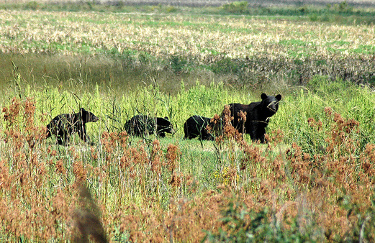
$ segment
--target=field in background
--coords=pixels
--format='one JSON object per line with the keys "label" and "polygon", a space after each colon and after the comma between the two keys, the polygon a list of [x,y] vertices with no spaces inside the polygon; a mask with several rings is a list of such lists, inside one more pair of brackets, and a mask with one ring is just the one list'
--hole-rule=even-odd
{"label": "field in background", "polygon": [[[69,12],[63,11],[39,12],[20,10],[1,11],[0,50],[4,65],[1,86],[12,80],[13,62],[28,81],[44,79],[48,84],[63,85],[74,82],[89,84],[93,87],[96,83],[112,87],[116,90],[128,89],[142,83],[148,85],[156,82],[163,91],[172,93],[179,88],[174,85],[184,81],[189,88],[198,79],[205,84],[212,82],[224,82],[226,86],[255,90],[268,89],[272,92],[281,91],[291,85],[304,85],[315,75],[327,75],[333,80],[339,78],[355,83],[375,83],[373,59],[374,53],[374,30],[371,23],[355,24],[372,15],[343,15],[334,11],[308,14],[301,16],[290,16],[275,18],[271,16],[235,15],[207,15],[201,12],[197,14],[188,12],[183,15],[176,13],[168,13],[168,6],[155,6],[152,14],[146,13],[139,14],[104,12]],[[71,82],[60,82],[68,79]]]}
{"label": "field in background", "polygon": [[[178,0],[116,0],[112,1],[106,0],[95,0],[94,3],[101,4],[107,4],[105,3],[114,4],[139,5],[156,5],[160,4],[164,5],[183,6],[221,6],[228,3],[235,2],[237,1],[233,0],[184,0],[186,1]],[[338,1],[328,0],[310,0],[306,1],[294,0],[265,0],[260,2],[256,0],[247,0],[250,6],[260,6],[264,7],[271,6],[290,6],[313,5],[325,5],[329,4],[333,5],[338,3]],[[347,0],[345,2],[352,6],[361,7],[366,7],[375,6],[374,2],[370,0]],[[41,0],[36,2],[45,3],[73,3],[77,2],[81,3],[85,1],[77,0],[56,0],[52,1],[46,0]],[[35,2],[34,0],[1,0],[0,3],[22,3]]]}
{"label": "field in background", "polygon": [[[0,241],[83,241],[90,236],[100,242],[154,241],[159,242],[233,241],[276,242],[307,241],[316,242],[351,241],[374,241],[374,175],[374,135],[375,99],[373,90],[374,74],[375,36],[370,9],[358,11],[346,5],[315,7],[301,6],[278,9],[283,15],[273,16],[271,7],[267,16],[259,16],[254,13],[268,10],[246,8],[246,12],[229,6],[185,10],[165,5],[136,7],[118,6],[116,11],[111,7],[83,4],[84,8],[65,10],[61,7],[32,4],[24,10],[25,4],[0,9],[0,79],[2,112],[0,131]],[[283,95],[279,111],[271,120],[267,131],[269,144],[254,144],[246,134],[242,139],[229,125],[215,141],[183,140],[183,123],[189,116],[197,114],[211,117],[222,112],[225,104],[236,102],[247,103],[260,100],[261,92]],[[87,124],[88,132],[95,145],[90,147],[75,136],[68,147],[55,146],[52,139],[44,139],[45,126],[55,115],[76,111],[82,106],[100,117],[99,122]],[[154,135],[141,139],[127,136],[123,131],[125,120],[138,113],[169,117],[177,132],[158,139]]]}

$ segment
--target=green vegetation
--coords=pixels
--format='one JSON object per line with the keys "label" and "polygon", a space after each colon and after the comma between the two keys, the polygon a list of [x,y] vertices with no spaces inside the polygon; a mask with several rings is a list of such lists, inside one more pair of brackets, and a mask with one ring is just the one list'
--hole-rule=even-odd
{"label": "green vegetation", "polygon": [[240,1],[234,1],[236,2],[226,3],[228,4],[223,4],[222,9],[223,7],[223,11],[230,13],[234,13],[239,14],[247,13],[248,6],[248,2],[244,1],[238,2]]}
{"label": "green vegetation", "polygon": [[[375,69],[373,62],[375,33],[372,26],[357,19],[371,17],[343,3],[324,7],[301,6],[297,8],[249,8],[245,2],[236,2],[219,7],[191,8],[183,13],[181,7],[155,6],[99,5],[94,3],[49,5],[35,2],[26,4],[3,5],[0,14],[0,59],[3,64],[0,69],[1,106],[0,135],[0,240],[30,242],[95,240],[100,241],[145,242],[149,241],[166,242],[229,241],[266,242],[374,242],[374,221],[375,95],[373,90]],[[223,133],[215,141],[183,140],[183,124],[188,117],[195,114],[210,117],[221,114],[226,104],[259,101],[262,92],[269,94],[282,94],[279,110],[271,119],[267,131],[268,145],[251,142],[249,135],[239,136],[232,127],[226,126]],[[87,124],[88,133],[95,145],[89,147],[76,134],[68,146],[57,146],[51,138],[45,139],[45,126],[55,115],[77,111],[81,106],[100,117],[99,122]],[[168,116],[177,132],[158,139],[153,135],[143,138],[129,137],[122,128],[129,118],[139,113],[162,117]],[[266,17],[255,17],[263,11],[268,13]],[[333,19],[322,20],[324,13]],[[139,14],[124,14],[135,11]]]}
{"label": "green vegetation", "polygon": [[169,5],[164,5],[160,4],[152,6],[128,3],[121,1],[107,3],[98,3],[94,1],[68,2],[70,1],[57,1],[54,3],[44,3],[36,1],[30,1],[25,3],[0,3],[0,9],[9,10],[26,10],[55,11],[59,12],[66,11],[70,12],[93,11],[103,13],[130,13],[134,12],[145,13],[191,15],[213,15],[211,14],[223,15],[266,16],[271,19],[275,16],[281,16],[288,19],[298,17],[299,20],[309,20],[315,22],[325,22],[341,24],[373,24],[375,21],[374,15],[375,7],[355,8],[345,1],[342,1],[336,4],[328,4],[324,6],[313,5],[313,2],[302,5],[297,3],[295,6],[250,6],[247,1],[236,1],[225,4],[221,6],[178,7]]}
{"label": "green vegetation", "polygon": [[374,15],[375,7],[365,8],[355,8],[345,1],[338,2],[337,4],[322,6],[313,5],[313,2],[302,5],[297,3],[296,6],[271,6],[267,7],[263,6],[249,6],[248,1],[236,1],[216,7],[209,6],[191,7],[179,7],[159,4],[154,6],[131,4],[123,1],[111,2],[107,4],[103,3],[97,3],[94,1],[70,2],[66,1],[57,1],[53,4],[49,3],[43,3],[36,1],[30,1],[25,3],[1,3],[0,8],[7,10],[13,9],[16,10],[31,10],[54,11],[67,11],[71,12],[86,11],[126,13],[134,12],[149,13],[168,14],[175,13],[187,15],[197,15],[212,14],[229,15],[227,14],[254,16],[282,16],[286,18],[297,16],[303,19],[307,19],[314,21],[328,22],[342,24],[370,24],[375,22]]}
{"label": "green vegetation", "polygon": [[[59,218],[43,231],[37,231],[43,224],[37,223],[32,231],[23,231],[22,224],[29,221],[18,219],[19,223],[15,225],[13,216],[1,216],[4,222],[28,239],[45,239],[57,237],[70,238],[66,222],[78,220],[70,212],[75,208],[80,208],[80,198],[74,188],[79,187],[81,180],[90,182],[88,186],[103,213],[104,227],[110,239],[145,240],[158,236],[165,241],[170,237],[181,240],[206,239],[211,241],[237,239],[283,241],[308,239],[320,241],[345,237],[356,239],[357,235],[350,233],[372,217],[373,207],[367,197],[358,197],[358,193],[373,193],[372,184],[366,184],[372,177],[372,169],[365,167],[372,160],[373,124],[375,105],[374,96],[370,89],[340,80],[330,81],[327,77],[315,76],[306,88],[295,88],[284,94],[278,113],[272,118],[267,133],[271,142],[268,146],[253,144],[247,134],[243,140],[233,140],[229,134],[216,142],[193,140],[183,140],[182,124],[190,115],[197,114],[208,116],[221,113],[225,103],[259,101],[259,93],[250,93],[244,90],[233,90],[220,84],[202,85],[197,83],[189,89],[182,84],[176,95],[167,95],[159,90],[157,85],[125,91],[120,97],[108,91],[105,87],[96,84],[94,92],[76,92],[74,87],[69,91],[47,85],[43,88],[33,89],[23,84],[24,78],[15,70],[14,89],[7,92],[3,100],[3,140],[0,146],[2,150],[2,192],[4,202],[20,215],[28,212],[26,206],[39,212],[40,222],[51,222]],[[76,136],[67,148],[54,145],[52,139],[43,140],[43,126],[57,114],[71,112],[83,106],[100,117],[100,121],[88,124],[88,132],[96,145],[90,148]],[[170,117],[178,133],[156,141],[153,135],[143,140],[126,136],[122,131],[124,122],[132,116],[139,113]],[[13,203],[10,193],[11,178],[30,181],[27,187],[18,187],[17,199],[24,201],[24,195],[39,198],[39,204],[30,201],[25,204]],[[307,215],[291,214],[285,222],[280,214],[295,207],[314,207],[315,203],[325,204],[325,209],[316,215],[313,208]],[[341,217],[356,209],[356,217],[346,219],[355,223],[352,228],[335,228]],[[322,183],[335,192],[327,191],[327,195],[316,202],[316,194]],[[337,187],[342,179],[336,172],[342,169],[347,176],[353,173],[343,188]],[[341,213],[327,221],[326,215],[337,206],[342,207]],[[173,228],[172,235],[163,230],[153,231],[163,222]],[[190,211],[201,213],[205,223],[201,225]],[[350,188],[359,178],[363,178],[357,186],[367,185],[366,189]],[[4,240],[14,239],[16,231],[2,236]],[[363,237],[372,240],[371,225]],[[47,205],[51,210],[40,212],[39,205]],[[192,235],[183,225],[197,228]],[[302,224],[300,217],[307,217],[309,224]],[[276,196],[278,202],[275,209],[271,199]],[[32,189],[37,186],[46,190],[42,193]],[[247,202],[243,208],[237,203]],[[221,210],[228,210],[224,215],[220,215]],[[335,168],[339,160],[342,167]],[[39,220],[34,216],[26,220]],[[134,224],[130,217],[138,218]],[[301,189],[307,198],[302,199]],[[336,199],[346,196],[343,202]],[[11,210],[7,205],[3,211]],[[145,217],[151,220],[143,223]],[[47,198],[55,198],[50,203]],[[71,188],[64,192],[63,187]],[[43,180],[37,179],[43,174]]]}

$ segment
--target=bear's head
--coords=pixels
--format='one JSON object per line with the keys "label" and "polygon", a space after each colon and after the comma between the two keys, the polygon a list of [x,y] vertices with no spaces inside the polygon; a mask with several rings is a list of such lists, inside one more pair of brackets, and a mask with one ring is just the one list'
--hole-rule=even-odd
{"label": "bear's head", "polygon": [[164,118],[157,117],[156,119],[157,127],[157,134],[162,137],[165,137],[165,133],[174,133],[174,131],[173,127],[171,123],[168,119],[168,117],[164,117]]}
{"label": "bear's head", "polygon": [[281,99],[282,98],[280,94],[279,94],[275,96],[269,96],[264,93],[261,94],[261,100],[262,98],[261,104],[262,110],[267,117],[270,117],[276,113],[278,109],[279,102]]}
{"label": "bear's head", "polygon": [[87,112],[84,108],[80,108],[80,109],[79,113],[81,118],[84,123],[91,122],[95,122],[99,120],[99,118],[92,113],[88,111]]}

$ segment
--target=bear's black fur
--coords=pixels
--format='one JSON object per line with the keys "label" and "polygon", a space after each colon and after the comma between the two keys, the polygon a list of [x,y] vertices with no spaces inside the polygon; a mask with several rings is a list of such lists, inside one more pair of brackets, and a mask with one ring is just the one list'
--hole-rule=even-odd
{"label": "bear's black fur", "polygon": [[199,139],[204,140],[212,140],[215,138],[207,131],[207,126],[210,125],[211,118],[210,118],[195,115],[190,117],[189,117],[184,124],[184,131],[185,135],[184,138],[193,139],[191,138],[199,137]]}
{"label": "bear's black fur", "polygon": [[96,122],[99,118],[92,113],[88,111],[81,107],[78,113],[66,114],[61,114],[52,119],[52,120],[47,126],[47,134],[46,138],[47,138],[55,134],[58,145],[65,145],[69,142],[70,136],[76,132],[78,132],[79,136],[83,141],[87,142],[89,141],[89,137],[86,132],[86,122]]}
{"label": "bear's black fur", "polygon": [[165,137],[165,133],[172,133],[174,132],[173,127],[171,123],[168,119],[168,117],[163,118],[159,117],[152,117],[145,115],[136,115],[126,122],[124,126],[125,129],[129,135],[138,136],[146,136],[155,132],[156,130],[156,135],[161,137]]}
{"label": "bear's black fur", "polygon": [[[248,105],[236,103],[230,104],[229,107],[231,112],[231,116],[234,117],[232,124],[239,132],[243,133],[250,134],[252,140],[255,141],[260,140],[261,144],[265,142],[265,128],[267,127],[270,117],[274,115],[277,111],[279,102],[282,98],[280,94],[273,96],[268,96],[264,93],[262,93],[261,96],[262,101],[258,102],[253,102]],[[246,113],[246,119],[245,124],[240,115],[240,111]]]}

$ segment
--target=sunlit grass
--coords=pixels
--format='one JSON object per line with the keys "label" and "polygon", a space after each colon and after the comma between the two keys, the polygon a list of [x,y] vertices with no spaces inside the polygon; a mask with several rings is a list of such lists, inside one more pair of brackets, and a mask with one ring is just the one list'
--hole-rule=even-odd
{"label": "sunlit grass", "polygon": [[[146,52],[156,58],[162,58],[169,55],[184,55],[188,53],[202,61],[212,55],[204,50],[212,49],[231,58],[241,58],[245,56],[259,55],[266,51],[269,55],[275,55],[273,50],[277,50],[277,54],[287,56],[290,49],[298,48],[300,45],[278,45],[292,40],[312,43],[312,45],[304,45],[304,51],[313,48],[316,56],[328,57],[332,55],[328,48],[334,48],[331,43],[344,42],[349,44],[342,55],[357,55],[361,46],[374,46],[374,31],[366,25],[358,25],[348,26],[312,23],[305,21],[298,22],[285,20],[266,20],[258,18],[244,18],[202,16],[197,18],[183,15],[156,15],[100,13],[83,12],[79,13],[61,12],[43,12],[36,14],[32,11],[1,11],[0,13],[2,27],[1,32],[2,40],[0,49],[5,53],[10,51],[23,53],[40,52],[71,54],[76,53],[95,54],[117,50],[121,55],[124,51],[131,50],[138,51],[137,55]],[[243,48],[250,44],[251,48]],[[199,38],[203,34],[205,38]],[[360,35],[360,40],[356,37]]]}
{"label": "sunlit grass", "polygon": [[214,81],[218,83],[223,82],[227,85],[255,90],[259,89],[284,90],[290,85],[305,85],[315,75],[328,75],[332,80],[339,78],[357,83],[374,83],[374,67],[371,63],[375,45],[374,30],[365,24],[344,25],[279,18],[270,18],[242,16],[205,15],[143,14],[121,14],[109,12],[39,12],[15,10],[1,10],[0,48],[5,65],[0,82],[2,86],[12,78],[12,60],[29,83],[34,79],[41,79],[56,86],[73,86],[78,84],[85,90],[92,90],[95,84],[104,84],[115,92],[123,89],[130,89],[144,83],[148,85],[156,82],[162,90],[172,93],[179,88],[180,81],[184,81],[187,87],[191,87],[197,79],[202,83],[207,85]]}
{"label": "sunlit grass", "polygon": [[[254,144],[248,136],[233,138],[220,137],[215,141],[183,140],[182,123],[193,114],[209,116],[221,113],[224,105],[233,102],[249,103],[260,100],[257,94],[244,90],[236,91],[214,83],[208,86],[197,84],[189,89],[181,85],[176,95],[168,95],[160,91],[157,86],[140,87],[134,91],[129,91],[116,98],[97,84],[95,92],[74,93],[47,86],[41,90],[33,90],[26,86],[8,93],[3,98],[2,138],[0,159],[2,204],[5,211],[11,210],[21,215],[36,211],[39,215],[24,219],[14,215],[0,215],[10,231],[1,233],[6,241],[22,237],[35,241],[55,238],[69,239],[74,231],[74,223],[82,209],[82,198],[76,190],[84,180],[100,210],[100,217],[109,239],[147,240],[158,236],[162,242],[170,238],[192,241],[202,239],[205,234],[203,229],[216,233],[220,224],[220,212],[233,199],[242,202],[260,212],[268,207],[274,216],[286,204],[299,205],[315,215],[315,221],[303,226],[310,232],[330,231],[335,240],[357,228],[350,228],[347,222],[362,222],[360,218],[351,218],[343,222],[341,218],[359,202],[358,216],[371,209],[370,203],[372,170],[370,163],[372,159],[373,128],[370,122],[373,112],[372,92],[366,87],[362,87],[339,80],[332,82],[326,77],[315,77],[308,87],[284,94],[279,110],[272,118],[267,131],[270,143],[265,145]],[[95,145],[90,147],[75,135],[72,140],[72,144],[66,147],[55,145],[53,139],[43,139],[43,128],[51,118],[58,114],[71,112],[83,107],[100,117],[100,121],[88,124],[87,130]],[[128,137],[122,128],[125,121],[138,112],[161,116],[169,116],[177,132],[161,140],[151,135],[145,139]],[[345,195],[350,199],[342,209],[336,199]],[[326,239],[323,233],[307,235],[309,239]],[[35,221],[42,222],[29,230],[22,225]],[[288,216],[295,221],[302,216],[296,211]],[[37,199],[38,204],[25,198],[26,194]],[[159,228],[163,224],[167,224],[174,232]],[[325,197],[316,197],[317,193],[324,193]],[[39,205],[43,205],[49,209],[42,211]],[[344,171],[346,182],[339,171]],[[13,202],[12,195],[16,195],[17,200]],[[288,226],[289,221],[279,221]],[[321,191],[323,184],[327,189]],[[278,227],[271,223],[269,227]],[[86,213],[99,214],[95,211]]]}
{"label": "sunlit grass", "polygon": [[[6,63],[0,71],[2,75],[0,104],[3,109],[0,124],[0,218],[2,223],[0,239],[4,241],[68,241],[83,236],[76,232],[95,225],[102,226],[109,241],[197,242],[207,237],[212,241],[252,237],[258,241],[316,241],[321,242],[374,240],[374,135],[375,98],[371,86],[352,82],[371,83],[373,32],[367,25],[333,25],[300,20],[230,16],[146,15],[82,12],[41,12],[0,10],[0,41],[3,52],[0,56]],[[213,116],[222,112],[225,104],[236,102],[246,104],[259,100],[262,92],[269,94],[282,93],[279,111],[273,116],[267,129],[268,144],[254,144],[248,135],[238,137],[229,126],[224,136],[217,137],[216,141],[183,140],[183,124],[190,115]],[[87,124],[87,132],[95,144],[91,147],[75,135],[68,146],[57,146],[52,138],[44,139],[46,124],[58,114],[76,112],[81,106],[101,118],[98,122]],[[153,135],[144,138],[128,137],[123,128],[126,120],[139,113],[162,117],[168,116],[177,132],[158,139]],[[233,226],[241,222],[237,231],[223,222]],[[103,233],[101,227],[95,227],[95,233]],[[314,54],[322,59],[307,58]]]}

